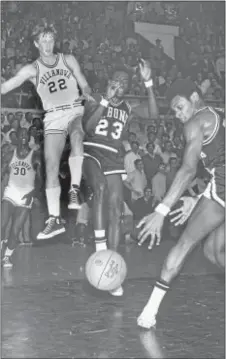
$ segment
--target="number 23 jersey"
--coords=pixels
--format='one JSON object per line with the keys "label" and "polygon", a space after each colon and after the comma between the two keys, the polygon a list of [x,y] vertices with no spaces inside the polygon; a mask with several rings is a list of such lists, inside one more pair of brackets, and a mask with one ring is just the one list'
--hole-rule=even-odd
{"label": "number 23 jersey", "polygon": [[34,63],[37,71],[36,82],[36,89],[42,101],[43,107],[45,111],[61,106],[71,104],[78,99],[79,95],[79,91],[77,81],[67,63],[65,58],[63,54],[58,53],[56,57],[56,61],[53,65],[49,65],[44,63],[40,57]]}
{"label": "number 23 jersey", "polygon": [[104,112],[95,128],[92,132],[92,134],[86,134],[84,142],[85,147],[92,147],[101,148],[108,151],[112,152],[117,153],[122,145],[122,137],[126,126],[128,122],[131,111],[131,107],[127,102],[123,100],[118,105],[110,103],[106,109],[104,109]]}

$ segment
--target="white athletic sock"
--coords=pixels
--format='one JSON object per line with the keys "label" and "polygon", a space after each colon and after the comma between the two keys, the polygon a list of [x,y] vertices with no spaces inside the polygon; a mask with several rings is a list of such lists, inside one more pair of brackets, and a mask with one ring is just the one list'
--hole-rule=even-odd
{"label": "white athletic sock", "polygon": [[14,251],[14,249],[12,249],[12,250],[7,247],[5,252],[5,256],[10,257]]}
{"label": "white athletic sock", "polygon": [[96,251],[105,250],[107,249],[107,245],[106,241],[107,243],[105,236],[105,230],[94,230],[95,240]]}
{"label": "white athletic sock", "polygon": [[46,192],[48,211],[50,216],[60,217],[60,200],[61,188],[59,185],[58,187],[48,188],[46,188]]}
{"label": "white athletic sock", "polygon": [[1,250],[4,242],[6,244],[8,241],[8,239],[4,239],[6,240],[2,240],[1,243]]}
{"label": "white athletic sock", "polygon": [[82,176],[82,170],[83,160],[83,156],[72,156],[74,157],[69,157],[69,164],[71,176],[71,188],[72,186],[73,185],[77,185],[79,188],[81,180]]}
{"label": "white athletic sock", "polygon": [[157,315],[160,305],[163,299],[169,288],[169,286],[165,283],[161,281],[157,281],[151,295],[147,304],[146,307],[150,308],[151,313],[155,316]]}

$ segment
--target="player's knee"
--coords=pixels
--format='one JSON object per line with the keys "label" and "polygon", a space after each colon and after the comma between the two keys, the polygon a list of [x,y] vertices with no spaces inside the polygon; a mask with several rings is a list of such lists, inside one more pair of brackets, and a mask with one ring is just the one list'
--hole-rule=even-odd
{"label": "player's knee", "polygon": [[59,159],[57,159],[46,156],[45,162],[46,172],[47,177],[58,177],[59,171],[60,162]]}

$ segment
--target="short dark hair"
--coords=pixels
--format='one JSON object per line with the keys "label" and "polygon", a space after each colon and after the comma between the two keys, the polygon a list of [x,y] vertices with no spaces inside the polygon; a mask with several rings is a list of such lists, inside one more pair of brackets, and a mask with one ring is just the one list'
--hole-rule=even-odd
{"label": "short dark hair", "polygon": [[179,79],[175,80],[167,91],[166,94],[166,98],[169,103],[171,102],[174,97],[179,96],[185,97],[185,98],[189,100],[192,93],[197,92],[200,97],[203,98],[202,93],[201,91],[194,82],[188,79]]}
{"label": "short dark hair", "polygon": [[132,141],[131,145],[135,144],[136,145],[139,147],[139,142],[135,141]]}
{"label": "short dark hair", "polygon": [[134,161],[134,165],[137,166],[139,162],[142,162],[142,159],[137,159]]}
{"label": "short dark hair", "polygon": [[147,150],[149,146],[152,146],[154,149],[154,144],[152,142],[149,142],[146,144],[146,148]]}
{"label": "short dark hair", "polygon": [[116,66],[113,71],[112,73],[112,77],[113,77],[115,73],[119,72],[123,72],[127,74],[128,75],[129,85],[130,86],[132,82],[132,73],[127,67],[123,66]]}

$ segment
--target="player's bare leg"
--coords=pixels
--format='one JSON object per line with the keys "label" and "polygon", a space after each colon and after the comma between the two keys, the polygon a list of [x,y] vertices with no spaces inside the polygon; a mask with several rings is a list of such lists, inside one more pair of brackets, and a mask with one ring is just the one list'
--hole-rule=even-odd
{"label": "player's bare leg", "polygon": [[59,172],[60,162],[64,147],[66,142],[65,136],[62,131],[62,133],[49,133],[45,135],[44,151],[45,157],[46,179],[46,194],[49,217],[46,223],[46,226],[44,230],[38,234],[37,238],[38,240],[50,238],[61,233],[65,232],[65,228],[60,219],[60,199],[61,189],[59,179]]}
{"label": "player's bare leg", "polygon": [[[7,244],[11,228],[12,221],[11,218],[15,210],[15,206],[10,202],[5,200],[2,201],[1,216],[1,255],[3,258]],[[9,226],[9,221],[10,223],[10,229]]]}
{"label": "player's bare leg", "polygon": [[156,317],[161,303],[169,287],[171,282],[180,272],[185,261],[188,256],[201,241],[203,239],[210,233],[216,229],[224,223],[224,208],[216,202],[203,197],[198,204],[189,220],[187,225],[178,242],[170,251],[165,261],[164,262],[159,281],[158,280],[147,303],[137,320],[137,324],[142,327],[149,329],[156,324]]}
{"label": "player's bare leg", "polygon": [[107,184],[106,179],[99,166],[97,162],[91,158],[85,157],[83,166],[83,170],[86,180],[88,184],[92,189],[93,193],[93,207],[92,205],[94,231],[96,251],[103,250],[107,249],[106,228],[106,217],[105,208],[107,189]]}
{"label": "player's bare leg", "polygon": [[13,265],[11,259],[11,257],[19,241],[18,237],[21,230],[24,224],[30,210],[31,209],[20,207],[15,207],[12,220],[12,225],[9,238],[7,245],[7,247],[4,254],[3,262],[3,266],[6,268],[11,268]]}
{"label": "player's bare leg", "polygon": [[[82,116],[79,116],[70,123],[69,127],[69,131],[71,147],[71,151],[69,159],[69,163],[71,178],[71,186],[69,194],[69,202],[68,209],[77,209],[81,208],[81,201],[79,195],[80,184],[82,176],[83,156],[83,141],[84,133],[82,127],[81,120],[82,122]],[[83,107],[82,110],[83,112]]]}
{"label": "player's bare leg", "polygon": [[[108,196],[109,212],[108,217],[109,215],[108,235],[109,245],[110,249],[117,251],[121,236],[121,219],[123,207],[123,186],[122,182],[121,175],[116,174],[107,176],[108,188]],[[113,296],[123,296],[123,289],[121,285],[120,287],[115,290],[110,292]]]}
{"label": "player's bare leg", "polygon": [[224,269],[225,265],[225,223],[221,225],[209,235],[204,244],[204,253],[207,259],[208,259],[214,264],[215,264],[222,269]]}
{"label": "player's bare leg", "polygon": [[117,251],[118,246],[121,238],[121,220],[123,208],[123,186],[122,182],[121,175],[116,174],[107,176],[108,189],[109,217],[109,226],[108,235],[109,245],[110,249]]}

